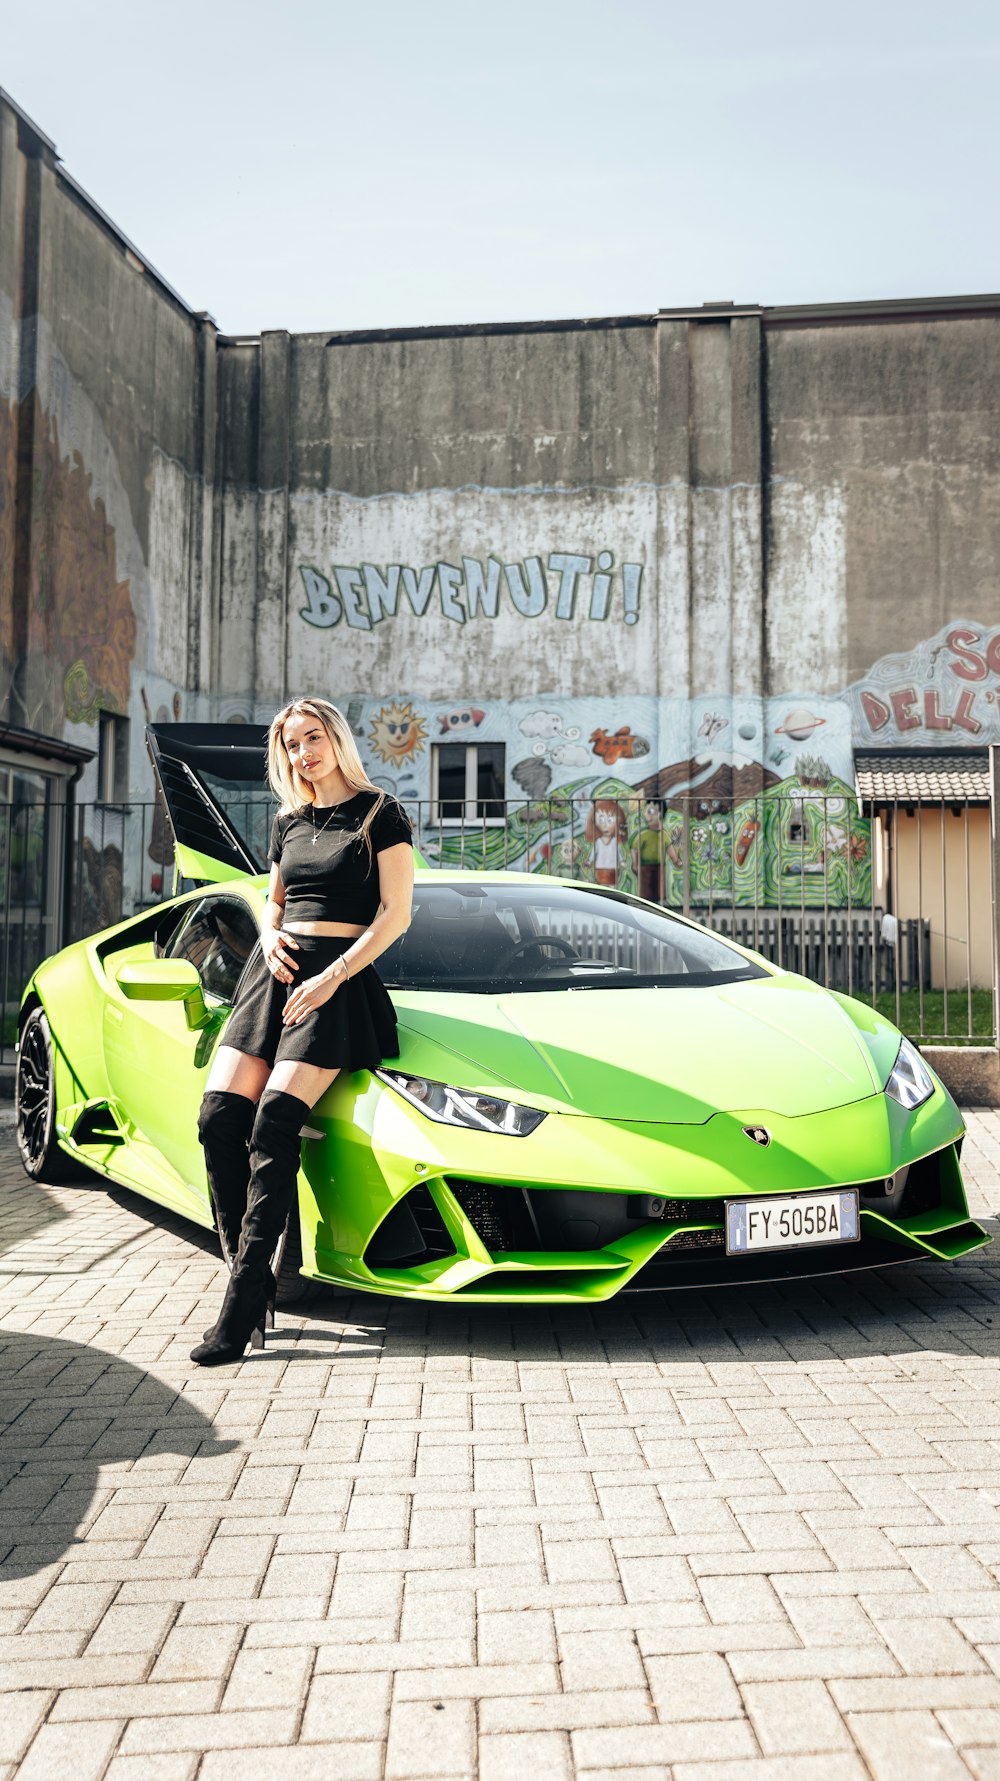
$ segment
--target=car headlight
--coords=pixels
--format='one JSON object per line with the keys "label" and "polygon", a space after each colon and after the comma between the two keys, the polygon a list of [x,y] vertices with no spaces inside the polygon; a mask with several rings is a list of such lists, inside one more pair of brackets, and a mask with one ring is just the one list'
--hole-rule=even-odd
{"label": "car headlight", "polygon": [[904,1037],[901,1042],[896,1061],[884,1091],[907,1110],[915,1109],[924,1103],[934,1092],[935,1084],[917,1049]]}
{"label": "car headlight", "polygon": [[440,1123],[474,1129],[520,1136],[529,1135],[546,1116],[542,1110],[393,1070],[379,1070],[375,1074],[430,1118]]}

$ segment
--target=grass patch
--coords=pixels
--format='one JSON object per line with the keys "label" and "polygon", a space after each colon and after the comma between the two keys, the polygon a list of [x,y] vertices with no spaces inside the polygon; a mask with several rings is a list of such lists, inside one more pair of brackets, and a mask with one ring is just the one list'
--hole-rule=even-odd
{"label": "grass patch", "polygon": [[900,994],[898,1015],[895,993],[881,992],[875,1001],[879,1012],[901,1027],[905,1034],[919,1044],[922,1038],[927,1042],[962,1045],[991,1043],[993,1036],[993,998],[990,990],[974,989],[971,993],[971,1031],[969,1015],[969,996],[967,990],[948,990],[947,1034],[945,1030],[945,993],[941,990],[928,990],[923,992],[923,1019],[921,1027],[920,994],[914,989]]}

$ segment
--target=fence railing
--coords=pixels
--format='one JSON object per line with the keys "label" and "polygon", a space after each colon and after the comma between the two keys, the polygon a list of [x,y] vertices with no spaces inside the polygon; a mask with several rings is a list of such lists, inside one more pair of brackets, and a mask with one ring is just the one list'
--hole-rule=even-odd
{"label": "fence railing", "polygon": [[[554,794],[542,799],[407,803],[420,853],[431,868],[549,873],[623,890],[680,911],[762,954],[773,963],[876,1005],[918,1040],[990,1043],[993,1037],[993,936],[989,812],[987,805],[902,806],[864,815],[846,791],[801,784],[795,791],[738,798],[686,792],[661,798]],[[162,807],[152,800],[125,805],[81,804],[68,808],[0,803],[0,1007],[3,1013],[2,1056],[9,1059],[22,987],[40,961],[59,946],[109,926],[174,894],[172,839]],[[234,788],[226,813],[263,860],[272,804]]]}

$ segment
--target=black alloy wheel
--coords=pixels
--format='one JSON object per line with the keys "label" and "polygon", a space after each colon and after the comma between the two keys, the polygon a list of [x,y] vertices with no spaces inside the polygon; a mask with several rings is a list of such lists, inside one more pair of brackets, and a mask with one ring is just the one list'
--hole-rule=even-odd
{"label": "black alloy wheel", "polygon": [[56,1183],[72,1180],[77,1172],[72,1162],[59,1147],[56,1136],[55,1117],[56,1110],[53,1050],[49,1024],[43,1009],[35,1008],[30,1013],[21,1032],[17,1057],[15,1089],[17,1143],[23,1166],[31,1179]]}

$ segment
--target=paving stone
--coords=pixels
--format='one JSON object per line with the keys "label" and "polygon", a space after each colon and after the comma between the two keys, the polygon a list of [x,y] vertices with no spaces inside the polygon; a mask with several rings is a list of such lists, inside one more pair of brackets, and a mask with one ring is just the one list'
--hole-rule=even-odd
{"label": "paving stone", "polygon": [[969,1771],[943,1728],[931,1712],[911,1711],[894,1711],[887,1713],[861,1713],[848,1715],[848,1723],[853,1736],[876,1781],[912,1781],[916,1775],[923,1781],[963,1781]]}
{"label": "paving stone", "polygon": [[476,1759],[476,1724],[474,1703],[470,1700],[453,1699],[445,1701],[402,1701],[393,1705],[385,1765],[386,1781],[415,1781],[424,1777],[442,1781],[447,1777],[466,1777],[474,1774]]}
{"label": "paving stone", "polygon": [[120,1747],[124,1755],[179,1751],[240,1750],[286,1745],[294,1740],[297,1716],[292,1710],[259,1710],[209,1714],[184,1714],[136,1719],[127,1726]]}
{"label": "paving stone", "polygon": [[43,1690],[19,1690],[12,1695],[5,1695],[0,1713],[0,1761],[14,1763],[23,1755],[47,1712],[53,1695]]}
{"label": "paving stone", "polygon": [[18,1781],[99,1781],[120,1737],[122,1726],[117,1720],[83,1725],[76,1722],[48,1723],[41,1727],[17,1771]]}
{"label": "paving stone", "polygon": [[728,1665],[719,1654],[702,1653],[676,1656],[652,1657],[646,1659],[646,1672],[658,1715],[663,1720],[709,1721],[743,1715],[743,1705]]}
{"label": "paving stone", "polygon": [[[427,1781],[537,1774],[601,1781],[849,1781],[965,1776],[1000,1781],[1000,1485],[1000,1255],[797,1285],[566,1308],[444,1308],[338,1297],[297,1318],[284,1312],[269,1350],[213,1377],[190,1368],[178,1321],[200,1330],[221,1291],[221,1265],[187,1226],[136,1199],[72,1186],[38,1190],[20,1177],[0,1110],[6,1253],[0,1292],[0,1408],[17,1396],[15,1469],[0,1482],[0,1781],[89,1781],[230,1781],[236,1761],[243,1781]],[[974,1190],[1000,1210],[1000,1111],[971,1115],[967,1159],[980,1139]],[[51,1201],[62,1216],[36,1234],[38,1210]]]}
{"label": "paving stone", "polygon": [[496,1733],[479,1739],[479,1781],[522,1781],[526,1775],[544,1777],[544,1781],[573,1781],[574,1772],[570,1742],[567,1734],[558,1732]]}
{"label": "paving stone", "polygon": [[764,1755],[808,1755],[825,1750],[851,1749],[851,1739],[825,1685],[817,1680],[747,1684],[742,1690],[743,1700]]}
{"label": "paving stone", "polygon": [[383,1741],[386,1735],[392,1678],[379,1665],[379,1669],[358,1673],[342,1672],[315,1676],[310,1687],[301,1731],[303,1741],[345,1741],[355,1739]]}

